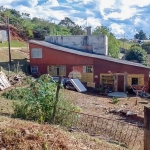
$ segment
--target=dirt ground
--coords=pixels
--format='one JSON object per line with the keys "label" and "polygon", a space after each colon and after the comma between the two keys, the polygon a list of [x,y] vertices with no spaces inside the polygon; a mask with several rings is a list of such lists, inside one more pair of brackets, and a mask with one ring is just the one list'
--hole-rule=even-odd
{"label": "dirt ground", "polygon": [[[99,94],[87,93],[80,93],[75,91],[67,90],[63,90],[60,92],[63,92],[66,97],[72,102],[81,108],[82,108],[82,112],[88,114],[103,117],[114,119],[117,119],[123,121],[123,120],[127,121],[131,123],[137,124],[141,124],[142,126],[144,119],[144,106],[149,106],[150,104],[150,99],[148,99],[138,98],[138,103],[136,106],[136,97],[133,95],[129,96],[126,98],[118,98],[119,102],[117,104],[113,104],[112,102],[112,98],[107,96],[97,95]],[[127,110],[135,114],[133,118],[133,116],[128,116],[120,115],[120,113],[110,113],[110,109],[111,111],[112,109],[119,110]]]}

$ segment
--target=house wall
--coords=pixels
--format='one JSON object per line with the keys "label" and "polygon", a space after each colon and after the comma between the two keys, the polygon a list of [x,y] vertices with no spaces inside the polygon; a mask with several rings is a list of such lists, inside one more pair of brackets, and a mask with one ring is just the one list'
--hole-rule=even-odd
{"label": "house wall", "polygon": [[45,39],[46,42],[50,42],[56,44],[62,45],[63,46],[67,46],[71,48],[75,48],[77,49],[91,51],[98,54],[108,55],[108,40],[106,35],[99,35],[97,36],[46,36]]}
{"label": "house wall", "polygon": [[[30,51],[33,47],[34,48],[42,48],[42,58],[32,58],[30,57],[30,62],[31,67],[34,66],[38,66],[39,73],[42,74],[47,73],[47,66],[50,65],[65,65],[67,70],[66,72],[67,76],[73,69],[73,66],[86,65],[93,65],[94,73],[94,80],[92,80],[98,84],[99,82],[100,84],[100,74],[104,73],[108,73],[108,71],[111,71],[113,73],[122,73],[126,72],[129,74],[144,74],[144,81],[148,83],[149,83],[149,69],[145,68],[138,67],[127,65],[109,61],[104,60],[90,57],[82,56],[65,52],[59,51],[42,46],[30,43],[29,46]],[[122,84],[121,79],[119,84]],[[147,86],[147,91],[149,88],[149,86]],[[30,54],[31,57],[31,51]]]}

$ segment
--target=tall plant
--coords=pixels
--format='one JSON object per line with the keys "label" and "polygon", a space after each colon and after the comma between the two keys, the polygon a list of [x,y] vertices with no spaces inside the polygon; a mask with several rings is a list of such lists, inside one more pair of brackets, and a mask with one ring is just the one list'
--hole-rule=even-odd
{"label": "tall plant", "polygon": [[[18,117],[23,117],[23,119],[35,120],[41,122],[45,122],[43,121],[50,122],[52,118],[53,108],[55,102],[56,96],[56,92],[57,86],[55,81],[48,75],[44,75],[42,76],[34,82],[32,82],[28,90],[28,93],[24,100],[18,103],[15,103],[14,106],[14,115]],[[23,113],[21,108],[24,108]]]}

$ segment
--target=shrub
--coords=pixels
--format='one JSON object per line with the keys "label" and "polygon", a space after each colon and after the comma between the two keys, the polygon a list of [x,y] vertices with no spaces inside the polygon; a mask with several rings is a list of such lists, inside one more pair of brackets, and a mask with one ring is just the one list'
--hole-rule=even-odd
{"label": "shrub", "polygon": [[117,104],[119,101],[120,100],[116,97],[113,97],[112,102],[113,100],[113,104]]}
{"label": "shrub", "polygon": [[[56,98],[57,83],[48,75],[44,75],[42,76],[34,82],[32,82],[29,89],[27,94],[24,98],[24,99],[20,101],[16,101],[13,106],[14,110],[14,114],[13,115],[14,117],[18,117],[23,119],[32,120],[42,123],[43,122],[47,122],[51,123],[52,121],[55,104]],[[71,119],[69,111],[73,110],[77,110],[77,107],[76,107],[70,103],[63,97],[59,95],[59,100],[57,106],[55,117],[55,122],[59,124],[60,124],[65,120],[62,118],[67,118],[68,116],[68,119],[65,125],[69,125],[72,120],[68,120]],[[67,111],[62,110],[62,109],[66,109],[67,107]],[[60,109],[57,108],[61,108],[61,112]]]}
{"label": "shrub", "polygon": [[27,95],[29,91],[27,88],[15,88],[8,91],[6,91],[1,95],[4,97],[11,100],[20,100],[25,99],[25,98]]}

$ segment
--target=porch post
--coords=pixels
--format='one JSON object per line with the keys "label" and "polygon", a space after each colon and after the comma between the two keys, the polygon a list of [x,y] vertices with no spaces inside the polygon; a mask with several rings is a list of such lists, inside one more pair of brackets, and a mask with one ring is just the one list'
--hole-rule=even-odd
{"label": "porch post", "polygon": [[126,92],[127,79],[127,72],[124,72],[124,92]]}
{"label": "porch post", "polygon": [[115,91],[118,91],[118,75],[116,73],[115,85]]}

